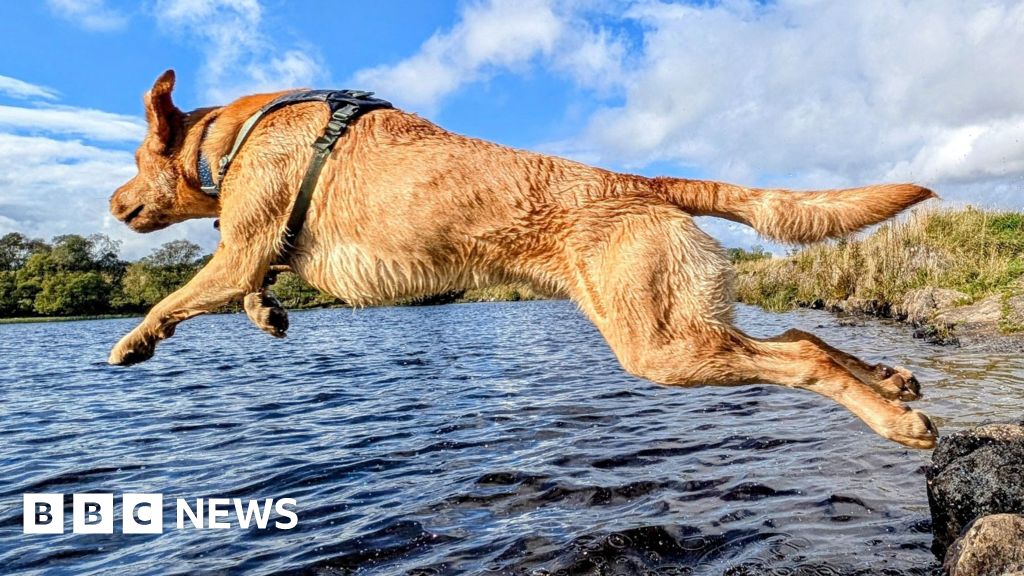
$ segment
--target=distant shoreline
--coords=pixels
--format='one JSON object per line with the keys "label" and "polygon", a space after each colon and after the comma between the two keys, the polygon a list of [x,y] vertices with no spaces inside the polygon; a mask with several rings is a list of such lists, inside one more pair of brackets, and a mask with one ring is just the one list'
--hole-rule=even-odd
{"label": "distant shoreline", "polygon": [[915,212],[906,220],[886,224],[865,237],[809,246],[780,259],[758,254],[754,258],[736,259],[737,277],[736,294],[739,301],[777,312],[800,307],[823,309],[834,312],[890,318],[913,325],[916,336],[937,344],[963,344],[995,351],[1024,348],[1024,213],[967,208],[954,210],[928,210]]}
{"label": "distant shoreline", "polygon": [[[480,289],[444,294],[432,297],[400,301],[386,306],[407,307],[452,304],[461,304],[491,302],[510,302],[548,299],[523,286],[499,286],[497,287]],[[0,318],[0,324],[18,324],[85,321],[90,320],[106,320],[144,317],[145,313],[111,313],[104,314],[61,316],[44,316]],[[313,310],[350,308],[343,304],[322,304],[308,306],[286,307],[289,312]],[[214,314],[228,314],[243,313],[240,309],[225,309]]]}
{"label": "distant shoreline", "polygon": [[68,322],[92,320],[121,319],[125,318],[142,317],[140,314],[127,314],[104,314],[92,315],[58,316],[22,317],[0,318],[0,324],[14,324],[37,323],[62,322]]}

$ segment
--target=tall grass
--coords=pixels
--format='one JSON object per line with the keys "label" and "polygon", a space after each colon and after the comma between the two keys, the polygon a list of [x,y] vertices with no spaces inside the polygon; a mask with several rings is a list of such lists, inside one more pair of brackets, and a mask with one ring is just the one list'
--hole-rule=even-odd
{"label": "tall grass", "polygon": [[545,299],[551,297],[540,294],[528,286],[516,284],[505,285],[483,288],[468,290],[458,298],[457,302],[484,302],[507,301],[523,301],[530,300]]}
{"label": "tall grass", "polygon": [[1024,274],[1024,213],[967,209],[918,211],[905,220],[885,225],[863,238],[815,245],[781,258],[753,260],[738,263],[737,297],[742,301],[778,311],[800,306],[833,306],[850,299],[859,299],[882,311],[899,303],[910,290],[926,287],[947,288],[965,293],[969,302],[992,295],[1024,292],[1019,281]]}

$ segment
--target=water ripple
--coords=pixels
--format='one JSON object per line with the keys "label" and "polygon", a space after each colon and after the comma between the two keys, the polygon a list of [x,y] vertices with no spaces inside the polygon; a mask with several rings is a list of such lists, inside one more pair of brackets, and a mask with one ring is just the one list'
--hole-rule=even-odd
{"label": "water ripple", "polygon": [[[0,432],[0,565],[28,574],[244,572],[254,574],[930,574],[938,568],[928,549],[930,527],[922,472],[928,453],[906,450],[880,439],[840,408],[817,396],[768,386],[721,389],[670,389],[625,375],[594,328],[566,301],[292,313],[292,334],[284,341],[267,338],[238,315],[204,317],[185,323],[150,362],[126,370],[104,365],[108,346],[132,326],[133,320],[0,326],[0,387],[4,412]],[[852,328],[814,310],[775,315],[741,306],[738,323],[751,334],[770,335],[796,325],[870,360],[905,365],[920,375],[927,397],[920,403],[947,431],[1016,415],[1024,398],[1024,360],[1010,356],[980,356],[910,340],[905,327],[873,322]],[[160,535],[21,535],[22,492],[161,492],[170,528]],[[297,498],[299,523],[295,529],[175,530],[173,500],[212,497]]]}

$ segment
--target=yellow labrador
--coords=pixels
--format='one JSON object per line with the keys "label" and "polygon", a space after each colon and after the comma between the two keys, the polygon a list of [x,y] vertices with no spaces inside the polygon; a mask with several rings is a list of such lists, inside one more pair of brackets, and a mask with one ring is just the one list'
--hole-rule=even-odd
{"label": "yellow labrador", "polygon": [[[568,160],[507,147],[451,133],[418,116],[395,109],[372,110],[354,122],[326,162],[288,265],[307,282],[356,306],[514,281],[571,297],[594,322],[627,372],[664,384],[682,386],[770,383],[814,391],[841,403],[881,436],[918,449],[934,447],[937,431],[926,415],[899,402],[919,397],[917,380],[905,369],[867,364],[799,330],[768,339],[751,338],[731,324],[733,271],[719,244],[694,225],[693,216],[716,216],[749,225],[766,237],[795,244],[841,236],[887,219],[934,194],[913,184],[879,185],[853,189],[797,193],[675,178],[652,178],[611,172]],[[199,155],[216,160],[228,153],[243,122],[280,94],[251,95],[221,107],[182,112],[172,103],[173,71],[167,71],[144,97],[149,131],[137,154],[138,174],[113,194],[110,211],[136,231],[146,232],[191,218],[220,217],[222,240],[211,261],[189,283],[155,306],[141,323],[115,346],[108,361],[126,365],[152,357],[156,343],[172,334],[176,323],[244,298],[249,316],[270,333],[280,329],[269,325],[261,287],[269,266],[282,251],[282,239],[299,183],[330,114],[322,103],[297,103],[268,114],[255,127],[219,185],[221,194],[214,198],[200,190]]]}

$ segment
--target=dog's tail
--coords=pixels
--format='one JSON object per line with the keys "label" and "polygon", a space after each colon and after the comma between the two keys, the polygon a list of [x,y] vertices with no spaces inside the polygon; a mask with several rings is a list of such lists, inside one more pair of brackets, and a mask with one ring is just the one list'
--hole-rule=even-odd
{"label": "dog's tail", "polygon": [[846,235],[890,218],[917,203],[937,196],[929,189],[911,184],[891,184],[839,190],[796,192],[786,190],[746,188],[718,182],[665,178],[655,178],[653,187],[661,196],[693,215],[721,217],[748,225],[766,237],[786,243],[808,243]]}

